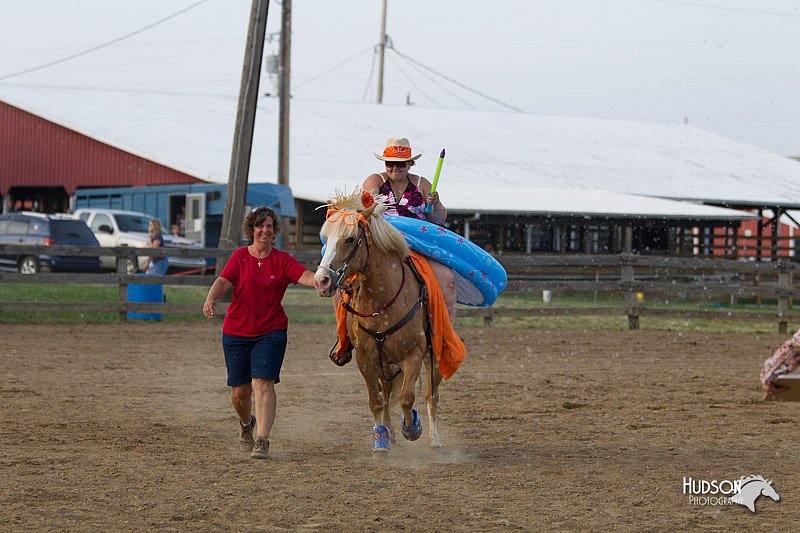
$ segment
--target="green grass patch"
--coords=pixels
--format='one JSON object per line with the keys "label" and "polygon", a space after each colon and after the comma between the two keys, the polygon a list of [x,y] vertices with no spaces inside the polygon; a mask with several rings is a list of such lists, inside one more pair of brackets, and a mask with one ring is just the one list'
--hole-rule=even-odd
{"label": "green grass patch", "polygon": [[[692,331],[714,333],[742,333],[769,334],[777,332],[777,323],[772,321],[754,320],[739,321],[726,318],[688,318],[658,317],[640,317],[640,329],[644,330],[688,332]],[[511,329],[561,330],[594,331],[628,331],[628,321],[626,315],[616,316],[521,317],[494,317],[491,323],[491,327]],[[482,318],[457,318],[455,325],[469,327],[488,327]],[[793,331],[791,323],[788,331]]]}
{"label": "green grass patch", "polygon": [[0,284],[0,301],[13,302],[113,302],[117,300],[118,288],[114,285],[81,285],[32,283],[28,284],[7,284]]}
{"label": "green grass patch", "polygon": [[[118,290],[116,285],[29,284],[0,284],[0,301],[9,302],[117,302]],[[641,316],[640,329],[672,331],[741,332],[770,333],[777,331],[777,322],[772,320],[739,320],[725,316],[702,318],[691,318],[660,316]],[[492,327],[519,329],[565,329],[586,331],[609,330],[628,330],[627,316],[614,316],[494,317]],[[580,309],[596,307],[625,307],[625,295],[612,293],[584,294],[553,293],[551,303],[544,303],[540,294],[502,294],[494,307],[516,309],[537,309],[549,307],[562,307]],[[674,301],[646,296],[641,304],[645,308],[671,309],[677,311],[724,311],[772,313],[777,311],[776,302],[763,300],[759,305],[754,299],[737,301],[734,306],[728,301]],[[74,323],[117,323],[117,313],[32,311],[28,312],[0,313],[0,324]],[[197,304],[197,313],[163,314],[164,322],[172,323],[201,322],[205,320],[200,311],[208,290],[204,287],[164,286],[164,293],[169,303]],[[331,306],[331,299],[319,297],[313,289],[293,286],[287,290],[283,303],[288,305]],[[292,312],[288,317],[295,323],[334,324],[333,312],[320,313]],[[483,318],[457,318],[457,325],[469,327],[485,327]],[[789,314],[794,314],[798,308],[794,305]],[[789,324],[790,330],[798,325]]]}

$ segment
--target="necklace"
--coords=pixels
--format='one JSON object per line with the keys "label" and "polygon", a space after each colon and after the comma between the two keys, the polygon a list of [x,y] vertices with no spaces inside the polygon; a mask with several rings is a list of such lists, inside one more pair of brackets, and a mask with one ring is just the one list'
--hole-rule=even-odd
{"label": "necklace", "polygon": [[262,261],[267,257],[258,257],[254,254],[256,253],[255,250],[250,250],[250,254],[255,258],[257,262],[257,265],[260,269],[262,266]]}

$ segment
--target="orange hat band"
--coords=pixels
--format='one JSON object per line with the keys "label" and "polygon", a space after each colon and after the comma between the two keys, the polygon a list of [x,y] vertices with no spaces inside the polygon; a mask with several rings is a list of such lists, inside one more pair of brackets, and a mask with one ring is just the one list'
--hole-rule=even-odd
{"label": "orange hat band", "polygon": [[411,147],[390,146],[385,148],[383,155],[385,157],[408,158],[409,160],[411,157]]}

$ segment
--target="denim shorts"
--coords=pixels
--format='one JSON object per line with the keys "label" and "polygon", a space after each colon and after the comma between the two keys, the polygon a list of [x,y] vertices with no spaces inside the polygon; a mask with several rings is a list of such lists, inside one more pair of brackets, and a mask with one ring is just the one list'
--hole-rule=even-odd
{"label": "denim shorts", "polygon": [[169,267],[169,262],[168,258],[164,258],[157,261],[152,261],[148,266],[147,270],[147,274],[152,275],[165,275]]}
{"label": "denim shorts", "polygon": [[223,334],[222,341],[228,375],[227,385],[233,387],[250,383],[252,378],[260,378],[272,380],[276,383],[280,382],[279,376],[287,344],[287,330],[276,330],[261,336],[255,337],[246,337]]}

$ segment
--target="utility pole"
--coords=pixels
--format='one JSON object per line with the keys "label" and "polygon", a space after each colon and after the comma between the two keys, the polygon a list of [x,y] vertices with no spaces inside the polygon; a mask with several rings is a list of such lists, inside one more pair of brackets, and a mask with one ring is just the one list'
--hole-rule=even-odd
{"label": "utility pole", "polygon": [[[238,246],[244,212],[250,163],[261,67],[269,4],[269,0],[253,0],[251,10],[247,42],[244,58],[237,115],[233,142],[231,164],[228,181],[226,199],[219,244],[219,249],[229,249]],[[217,260],[216,275],[220,274],[226,261]]]}
{"label": "utility pole", "polygon": [[378,75],[377,92],[377,103],[382,105],[383,93],[384,63],[386,36],[386,24],[387,0],[383,0],[382,5],[380,39],[378,44],[379,50]]}
{"label": "utility pole", "polygon": [[282,0],[282,11],[278,73],[279,81],[279,142],[278,165],[278,184],[289,185],[289,129],[290,107],[290,73],[291,51],[291,0]]}
{"label": "utility pole", "polygon": [[[278,75],[279,97],[279,111],[278,184],[289,186],[290,137],[290,101],[291,97],[290,80],[291,46],[291,0],[283,0],[282,5]],[[295,242],[299,242],[301,218],[299,214],[294,226]],[[281,226],[286,229],[287,245],[289,238],[288,230],[289,217],[283,217]]]}

